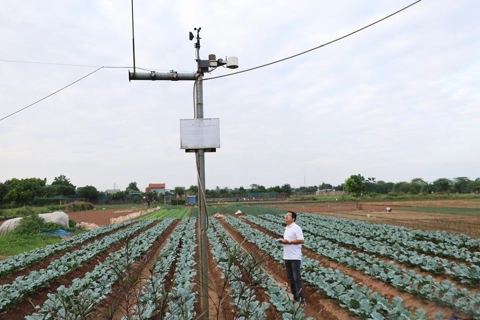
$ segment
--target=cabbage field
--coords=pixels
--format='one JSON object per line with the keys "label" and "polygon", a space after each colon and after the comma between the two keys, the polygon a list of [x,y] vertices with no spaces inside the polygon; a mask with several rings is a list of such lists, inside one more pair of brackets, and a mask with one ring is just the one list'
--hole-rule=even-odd
{"label": "cabbage field", "polygon": [[[453,315],[466,319],[480,319],[480,240],[460,234],[415,230],[397,226],[329,217],[308,213],[299,213],[297,223],[303,228],[305,239],[303,250],[302,270],[307,306],[302,307],[290,299],[282,257],[284,248],[273,240],[282,236],[284,228],[283,215],[259,211],[255,214],[210,216],[208,220],[209,262],[209,319],[449,319]],[[199,265],[196,232],[198,222],[190,210],[177,209],[149,215],[145,219],[106,226],[59,243],[8,258],[0,262],[0,319],[195,319],[201,316],[199,302]]]}

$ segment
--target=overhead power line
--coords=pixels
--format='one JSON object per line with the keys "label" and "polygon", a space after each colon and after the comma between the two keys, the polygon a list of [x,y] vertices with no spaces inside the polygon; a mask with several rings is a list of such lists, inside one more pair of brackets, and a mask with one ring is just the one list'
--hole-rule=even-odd
{"label": "overhead power line", "polygon": [[104,68],[105,67],[99,67],[99,68],[92,72],[84,76],[56,91],[38,100],[33,103],[6,116],[0,119],[0,121],[2,121],[26,109],[46,99],[63,90],[84,79],[100,70]]}
{"label": "overhead power line", "polygon": [[[423,0],[418,0],[376,21],[356,30],[345,35],[320,45],[305,51],[271,62],[258,66],[220,76],[205,78],[202,80],[211,80],[231,76],[251,71],[265,67],[291,59],[302,55],[326,46],[348,37],[370,27],[395,15],[405,10],[422,1]],[[131,67],[109,66],[101,66],[77,64],[50,63],[44,62],[23,61],[15,60],[0,59],[0,62],[28,63],[33,64],[56,65],[63,66],[86,67],[94,67],[99,68],[94,71],[79,79],[33,103],[6,116],[0,119],[2,121],[46,99],[63,90],[87,77],[104,68],[129,68]],[[153,69],[137,68],[140,69],[149,71]]]}
{"label": "overhead power line", "polygon": [[[46,62],[34,61],[14,60],[4,59],[0,59],[0,62],[18,63],[23,64],[33,64],[48,65],[59,66],[80,67],[102,68],[106,69],[109,68],[115,69],[116,68],[121,68],[126,69],[133,68],[130,66],[104,66],[96,65],[76,64],[56,63]],[[141,70],[148,71],[170,71],[170,69],[154,68],[139,67],[137,66],[136,68]]]}
{"label": "overhead power line", "polygon": [[310,49],[278,60],[258,66],[224,75],[214,77],[206,78],[202,80],[209,80],[221,78],[239,74],[262,68],[268,66],[281,62],[291,59],[323,47],[348,37],[352,35],[368,28],[399,13],[420,2],[422,0],[418,0],[403,8],[376,21],[356,30],[336,39],[333,40]]}

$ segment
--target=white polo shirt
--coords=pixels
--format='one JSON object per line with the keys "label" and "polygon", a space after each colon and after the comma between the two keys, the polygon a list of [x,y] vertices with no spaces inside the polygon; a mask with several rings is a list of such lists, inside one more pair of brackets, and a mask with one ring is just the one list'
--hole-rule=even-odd
{"label": "white polo shirt", "polygon": [[[301,260],[302,255],[301,252],[302,244],[284,244],[284,257],[283,255],[284,260]],[[297,240],[304,240],[303,232],[300,226],[299,227],[294,221],[290,226],[286,226],[283,238],[290,241]]]}

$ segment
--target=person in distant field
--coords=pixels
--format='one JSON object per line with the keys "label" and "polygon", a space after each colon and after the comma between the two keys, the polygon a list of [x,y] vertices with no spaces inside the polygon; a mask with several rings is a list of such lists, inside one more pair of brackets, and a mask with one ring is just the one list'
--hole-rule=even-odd
{"label": "person in distant field", "polygon": [[150,208],[150,205],[151,201],[149,200],[147,200],[147,207]]}
{"label": "person in distant field", "polygon": [[289,210],[284,217],[284,219],[287,225],[285,229],[284,235],[280,242],[283,244],[284,250],[284,257],[287,275],[291,291],[295,300],[301,303],[302,307],[306,305],[304,295],[303,284],[300,271],[302,254],[301,250],[304,239],[303,232],[300,226],[296,224],[297,213]]}

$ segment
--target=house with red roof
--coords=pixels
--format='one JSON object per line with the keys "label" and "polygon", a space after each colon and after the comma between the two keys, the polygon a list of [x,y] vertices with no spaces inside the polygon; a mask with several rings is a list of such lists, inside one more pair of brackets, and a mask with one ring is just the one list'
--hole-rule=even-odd
{"label": "house with red roof", "polygon": [[158,195],[161,194],[165,194],[166,189],[165,188],[165,183],[149,183],[148,187],[146,187],[145,192],[154,192]]}

